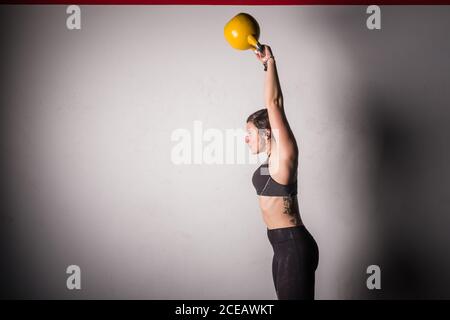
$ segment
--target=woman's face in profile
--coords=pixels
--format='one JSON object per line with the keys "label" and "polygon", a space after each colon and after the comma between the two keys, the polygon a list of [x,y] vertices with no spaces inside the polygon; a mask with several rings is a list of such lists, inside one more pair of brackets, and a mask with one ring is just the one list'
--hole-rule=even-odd
{"label": "woman's face in profile", "polygon": [[258,151],[258,132],[256,127],[251,121],[246,123],[246,131],[247,133],[245,137],[245,141],[249,148],[252,154],[256,154]]}
{"label": "woman's face in profile", "polygon": [[250,149],[251,153],[253,154],[257,154],[265,150],[263,150],[265,145],[264,140],[260,135],[259,133],[264,131],[265,130],[260,130],[250,121],[251,122],[247,122],[246,127],[247,134],[245,138],[245,141]]}

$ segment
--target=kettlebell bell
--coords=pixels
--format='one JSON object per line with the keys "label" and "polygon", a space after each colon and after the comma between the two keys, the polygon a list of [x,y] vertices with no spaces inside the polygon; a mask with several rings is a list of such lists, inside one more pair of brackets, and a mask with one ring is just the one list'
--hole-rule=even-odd
{"label": "kettlebell bell", "polygon": [[225,38],[232,47],[239,50],[245,50],[252,49],[256,48],[259,52],[263,53],[263,47],[258,41],[260,34],[260,29],[258,24],[256,20],[250,15],[246,13],[240,13],[235,16],[225,25],[224,30],[224,34]]}

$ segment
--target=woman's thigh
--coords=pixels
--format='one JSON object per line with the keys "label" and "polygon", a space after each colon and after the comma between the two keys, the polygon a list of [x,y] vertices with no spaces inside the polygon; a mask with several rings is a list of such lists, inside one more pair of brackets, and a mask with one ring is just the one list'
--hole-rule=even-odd
{"label": "woman's thigh", "polygon": [[277,245],[277,250],[274,256],[273,268],[274,280],[277,293],[278,299],[314,299],[315,267],[316,269],[318,255],[313,243],[308,239],[293,239],[282,242]]}

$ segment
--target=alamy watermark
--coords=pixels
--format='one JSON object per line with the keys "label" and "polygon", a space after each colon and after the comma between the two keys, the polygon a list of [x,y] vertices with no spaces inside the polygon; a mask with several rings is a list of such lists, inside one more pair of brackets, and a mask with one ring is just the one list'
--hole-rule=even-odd
{"label": "alamy watermark", "polygon": [[66,283],[66,285],[67,289],[72,290],[80,290],[81,288],[81,270],[79,266],[77,265],[69,265],[66,270],[66,273],[71,275],[67,278]]}
{"label": "alamy watermark", "polygon": [[[234,128],[224,129],[210,128],[204,129],[202,121],[194,120],[192,129],[182,128],[178,128],[172,131],[170,138],[173,144],[171,150],[170,158],[172,163],[177,165],[206,164],[214,164],[218,165],[231,164],[256,164],[267,158],[267,153],[265,147],[266,140],[264,138],[267,132],[265,129],[245,130],[242,128]],[[270,132],[271,136],[275,141],[279,141],[279,130],[272,129]],[[271,142],[271,153],[278,151],[279,147],[278,143]],[[271,169],[273,173],[278,168],[277,163],[271,162]],[[253,154],[250,145],[255,149]]]}
{"label": "alamy watermark", "polygon": [[366,273],[371,275],[367,278],[366,283],[366,285],[369,290],[380,289],[381,289],[381,270],[379,266],[377,265],[371,265],[367,267]]}

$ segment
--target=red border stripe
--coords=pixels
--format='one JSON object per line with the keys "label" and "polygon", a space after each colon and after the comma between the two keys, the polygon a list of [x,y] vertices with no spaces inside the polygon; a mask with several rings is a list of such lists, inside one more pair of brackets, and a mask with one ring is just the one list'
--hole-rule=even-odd
{"label": "red border stripe", "polygon": [[376,1],[364,0],[278,0],[280,1],[272,0],[40,0],[0,0],[0,4],[63,4],[68,5],[72,4],[81,5],[162,5],[450,5],[450,0],[432,0],[428,1],[424,0],[380,0]]}

